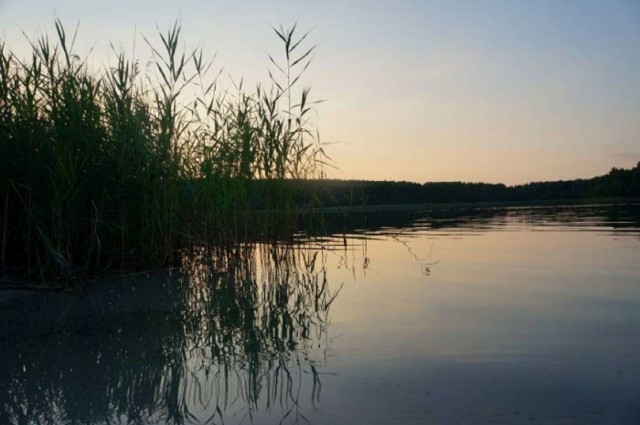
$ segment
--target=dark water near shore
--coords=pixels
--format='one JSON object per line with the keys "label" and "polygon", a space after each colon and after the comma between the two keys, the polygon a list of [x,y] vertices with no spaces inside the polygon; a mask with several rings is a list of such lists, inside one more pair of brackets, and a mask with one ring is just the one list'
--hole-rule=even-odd
{"label": "dark water near shore", "polygon": [[324,226],[335,235],[302,240],[298,247],[244,246],[230,252],[199,252],[184,269],[93,282],[86,294],[25,295],[0,302],[0,423],[19,424],[196,423],[431,424],[640,424],[640,206],[584,206],[360,215],[335,217]]}

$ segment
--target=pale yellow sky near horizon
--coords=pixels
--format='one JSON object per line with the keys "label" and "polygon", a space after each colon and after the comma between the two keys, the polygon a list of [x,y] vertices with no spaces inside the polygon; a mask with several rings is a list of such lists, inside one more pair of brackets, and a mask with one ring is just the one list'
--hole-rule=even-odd
{"label": "pale yellow sky near horizon", "polygon": [[348,179],[430,181],[476,181],[512,183],[593,177],[608,172],[612,167],[633,168],[640,160],[640,32],[640,4],[633,1],[445,2],[328,1],[318,2],[289,0],[185,2],[152,1],[93,3],[76,0],[35,0],[28,2],[0,0],[0,36],[13,46],[24,44],[21,30],[32,36],[40,32],[53,33],[53,19],[57,16],[72,27],[80,21],[80,47],[106,50],[109,42],[129,48],[134,34],[154,35],[157,26],[164,29],[179,17],[187,45],[202,46],[208,55],[218,54],[218,61],[235,79],[244,76],[248,82],[266,80],[267,54],[278,54],[280,46],[269,26],[297,22],[305,29],[313,28],[309,43],[319,45],[306,79],[316,99],[326,100],[317,106],[317,126],[337,169],[328,171],[328,177]]}

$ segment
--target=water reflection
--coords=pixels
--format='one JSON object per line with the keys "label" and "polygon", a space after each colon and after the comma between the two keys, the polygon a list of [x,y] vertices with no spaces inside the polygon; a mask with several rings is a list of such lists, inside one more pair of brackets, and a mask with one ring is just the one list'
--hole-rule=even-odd
{"label": "water reflection", "polygon": [[512,231],[533,227],[543,230],[608,231],[640,233],[640,204],[621,204],[619,205],[581,205],[526,207],[467,208],[394,211],[375,211],[328,214],[316,219],[308,232],[301,236],[303,240],[310,236],[320,239],[327,246],[337,248],[344,244],[342,236],[347,235],[349,243],[357,243],[363,239],[363,235],[370,239],[382,239],[399,236],[406,237],[428,235],[428,236],[469,235],[480,232],[507,230]]}
{"label": "water reflection", "polygon": [[491,423],[638,423],[640,308],[639,265],[640,207],[636,205],[434,211],[341,215],[322,218],[324,231],[299,236],[296,246],[257,244],[216,251],[196,250],[184,253],[185,263],[181,269],[94,283],[86,294],[50,294],[18,298],[0,303],[0,424],[284,423],[379,424],[417,422],[476,424]]}
{"label": "water reflection", "polygon": [[321,368],[330,349],[326,336],[329,310],[339,290],[329,288],[322,253],[284,247],[247,245],[232,250],[192,253],[184,269],[170,273],[158,272],[145,279],[138,277],[109,282],[96,282],[88,294],[27,297],[4,303],[0,320],[0,423],[74,423],[91,424],[114,423],[223,423],[231,415],[234,421],[251,421],[267,413],[293,423],[304,419],[299,406],[316,404],[321,394]]}

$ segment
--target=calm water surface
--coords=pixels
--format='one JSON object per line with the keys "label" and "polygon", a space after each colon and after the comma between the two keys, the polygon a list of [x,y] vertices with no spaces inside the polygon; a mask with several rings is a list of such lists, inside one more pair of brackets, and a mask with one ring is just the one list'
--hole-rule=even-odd
{"label": "calm water surface", "polygon": [[306,240],[298,247],[249,246],[222,253],[195,252],[195,259],[183,269],[94,282],[86,294],[25,295],[0,301],[0,423],[21,424],[222,423],[404,424],[640,424],[640,206],[593,206],[411,213],[338,218],[335,236]]}

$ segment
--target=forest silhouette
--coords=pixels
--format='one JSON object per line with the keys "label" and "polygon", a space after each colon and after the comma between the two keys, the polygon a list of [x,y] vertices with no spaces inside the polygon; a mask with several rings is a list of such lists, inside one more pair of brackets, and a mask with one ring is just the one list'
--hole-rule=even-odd
{"label": "forest silhouette", "polygon": [[629,169],[612,168],[608,174],[588,179],[536,182],[510,186],[503,184],[456,182],[427,182],[423,184],[404,181],[331,180],[319,180],[302,182],[299,203],[319,202],[323,207],[330,207],[419,204],[466,203],[534,203],[549,201],[591,201],[613,199],[626,199],[640,197],[640,162],[635,168]]}

